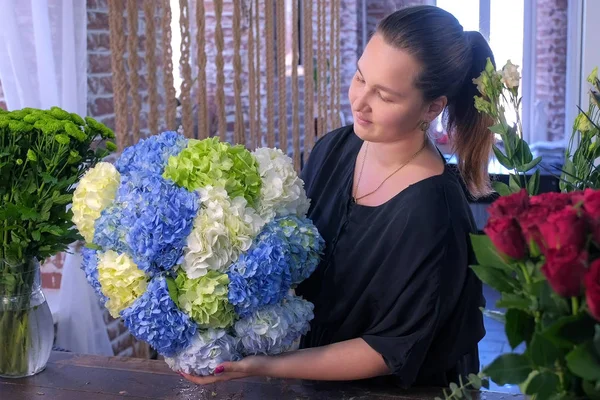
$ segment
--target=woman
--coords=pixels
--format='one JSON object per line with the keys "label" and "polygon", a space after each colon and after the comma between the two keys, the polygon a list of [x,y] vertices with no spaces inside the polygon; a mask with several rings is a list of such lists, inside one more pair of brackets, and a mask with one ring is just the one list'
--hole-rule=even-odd
{"label": "woman", "polygon": [[485,334],[480,307],[484,305],[481,285],[468,266],[474,261],[468,235],[476,230],[460,178],[446,164],[440,153],[427,137],[428,124],[445,110],[455,146],[463,182],[474,197],[490,192],[487,168],[493,136],[486,128],[492,124],[474,109],[475,86],[472,81],[484,70],[487,57],[494,58],[484,38],[477,32],[466,32],[452,15],[437,7],[419,6],[400,10],[390,15],[381,22],[359,61],[349,92],[355,124],[329,133],[317,143],[302,174],[312,204],[309,214],[326,241],[326,254],[314,274],[299,286],[297,293],[316,305],[310,332],[302,339],[301,350],[273,357],[255,356],[219,366],[212,377],[184,377],[199,384],[257,375],[315,380],[356,380],[389,375],[402,386],[420,385],[445,385],[463,375],[479,371],[478,342]]}

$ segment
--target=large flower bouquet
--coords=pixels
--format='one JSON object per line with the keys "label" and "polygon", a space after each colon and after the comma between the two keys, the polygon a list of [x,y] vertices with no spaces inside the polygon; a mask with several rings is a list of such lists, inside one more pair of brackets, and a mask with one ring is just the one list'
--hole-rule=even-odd
{"label": "large flower bouquet", "polygon": [[82,178],[74,196],[73,207],[74,221],[86,241],[83,268],[89,281],[111,314],[122,319],[133,336],[150,344],[166,361],[173,370],[199,375],[210,375],[219,363],[254,354],[275,354],[291,350],[309,327],[314,305],[293,294],[293,288],[311,274],[319,262],[324,243],[316,228],[306,217],[309,205],[301,180],[294,171],[291,159],[276,149],[260,148],[252,153],[240,145],[234,146],[216,139],[189,140],[174,132],[166,132],[144,140],[125,150],[115,164],[100,163]]}

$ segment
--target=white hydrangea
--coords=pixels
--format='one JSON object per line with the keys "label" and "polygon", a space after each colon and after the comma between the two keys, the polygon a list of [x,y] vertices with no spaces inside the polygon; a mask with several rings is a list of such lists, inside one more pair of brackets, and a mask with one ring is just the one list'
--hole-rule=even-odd
{"label": "white hydrangea", "polygon": [[172,370],[198,376],[205,376],[213,374],[214,371],[221,363],[231,361],[237,361],[241,359],[238,349],[239,340],[229,335],[223,330],[207,329],[209,330],[198,331],[187,348],[173,357],[165,357],[165,361]]}
{"label": "white hydrangea", "polygon": [[72,220],[81,234],[87,243],[92,243],[95,229],[94,223],[100,216],[103,210],[109,206],[114,200],[120,183],[120,175],[116,168],[111,164],[106,162],[101,162],[91,169],[81,178],[73,195],[72,207],[73,215]]}
{"label": "white hydrangea", "polygon": [[310,205],[310,201],[307,197],[304,188],[304,183],[299,177],[294,168],[292,159],[279,149],[260,148],[252,152],[258,163],[260,176],[262,180],[262,186],[260,196],[259,213],[265,220],[269,221],[277,216],[296,215],[300,217],[305,217]]}
{"label": "white hydrangea", "polygon": [[201,208],[194,221],[194,226],[187,240],[182,267],[189,278],[194,279],[203,276],[210,270],[225,272],[231,263],[236,261],[240,254],[250,248],[253,240],[263,227],[265,222],[247,202],[244,198],[240,196],[230,200],[225,188],[208,186],[207,187],[199,189]]}
{"label": "white hydrangea", "polygon": [[235,323],[234,328],[237,337],[241,339],[241,350],[243,355],[252,355],[257,354],[274,355],[297,349],[301,336],[306,334],[310,328],[310,322],[314,317],[313,311],[314,307],[312,303],[293,295],[288,295],[282,302],[266,306],[254,312],[250,316],[240,319]]}

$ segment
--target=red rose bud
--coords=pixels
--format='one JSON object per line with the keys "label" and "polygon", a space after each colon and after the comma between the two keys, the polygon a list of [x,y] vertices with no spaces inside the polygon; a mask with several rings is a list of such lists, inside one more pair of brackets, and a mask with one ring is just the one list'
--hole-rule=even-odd
{"label": "red rose bud", "polygon": [[553,290],[561,296],[566,297],[570,297],[580,295],[584,276],[586,272],[586,267],[588,256],[586,250],[580,250],[573,246],[565,246],[560,248],[552,248],[547,250],[546,255],[546,261],[541,270],[544,274]]}
{"label": "red rose bud", "polygon": [[540,224],[539,229],[546,248],[560,248],[566,246],[572,246],[579,250],[583,248],[586,240],[586,227],[585,220],[580,218],[579,211],[570,206],[549,215],[546,221]]}
{"label": "red rose bud", "polygon": [[596,259],[591,265],[588,271],[585,276],[584,281],[586,292],[586,299],[588,307],[590,313],[595,319],[600,321],[600,259]]}
{"label": "red rose bud", "polygon": [[548,213],[559,210],[571,204],[571,197],[568,193],[548,192],[534,196],[530,198],[530,206],[538,206],[546,209]]}
{"label": "red rose bud", "polygon": [[587,214],[592,218],[600,218],[600,190],[586,189],[583,196],[583,207]]}
{"label": "red rose bud", "polygon": [[510,195],[500,197],[491,204],[488,209],[488,212],[491,218],[498,218],[511,216],[516,217],[527,209],[529,204],[529,196],[525,188],[518,192]]}
{"label": "red rose bud", "polygon": [[526,245],[519,227],[513,218],[495,218],[489,220],[484,229],[484,231],[488,236],[499,252],[513,259],[522,259],[526,254]]}

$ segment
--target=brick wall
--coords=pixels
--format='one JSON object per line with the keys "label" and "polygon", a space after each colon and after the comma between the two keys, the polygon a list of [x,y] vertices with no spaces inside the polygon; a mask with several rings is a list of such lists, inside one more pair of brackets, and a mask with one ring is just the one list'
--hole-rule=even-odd
{"label": "brick wall", "polygon": [[568,23],[567,14],[568,0],[537,0],[536,59],[536,78],[534,103],[542,101],[547,120],[547,136],[549,141],[561,140],[564,138],[565,120],[566,61],[567,49],[567,35]]}

